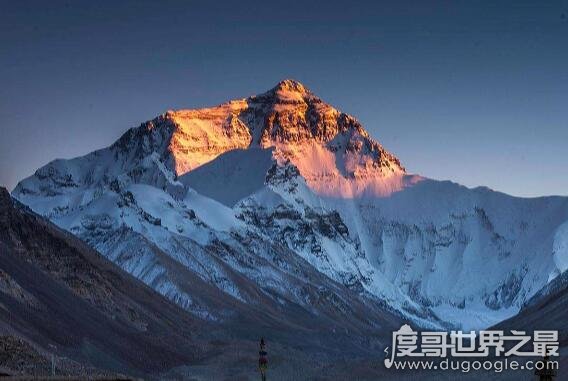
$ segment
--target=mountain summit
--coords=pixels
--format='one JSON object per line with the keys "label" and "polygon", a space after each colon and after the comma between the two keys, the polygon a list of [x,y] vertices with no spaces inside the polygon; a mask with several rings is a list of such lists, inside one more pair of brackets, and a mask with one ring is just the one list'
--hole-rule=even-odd
{"label": "mountain summit", "polygon": [[153,151],[175,176],[181,176],[229,151],[237,149],[274,149],[273,158],[280,163],[288,162],[295,166],[314,190],[325,194],[344,195],[359,194],[367,190],[380,193],[394,187],[400,187],[400,178],[405,172],[399,160],[374,140],[354,117],[341,112],[321,100],[299,82],[292,80],[283,80],[270,90],[262,94],[228,102],[215,107],[191,110],[170,111],[125,133],[113,147],[137,163]]}
{"label": "mountain summit", "polygon": [[293,79],[284,79],[278,83],[275,87],[270,90],[266,93],[271,93],[277,96],[281,96],[286,93],[291,94],[298,94],[302,96],[311,94],[311,91],[298,81]]}

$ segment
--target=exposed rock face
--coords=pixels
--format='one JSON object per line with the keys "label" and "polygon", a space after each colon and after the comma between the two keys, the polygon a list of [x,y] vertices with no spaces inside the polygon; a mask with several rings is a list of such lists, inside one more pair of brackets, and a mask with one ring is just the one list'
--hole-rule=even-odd
{"label": "exposed rock face", "polygon": [[12,204],[12,200],[10,196],[10,195],[6,189],[7,188],[0,187],[0,209],[2,209],[10,207]]}
{"label": "exposed rock face", "polygon": [[[248,108],[239,116],[249,127],[256,139],[252,141],[264,147],[276,147],[275,156],[280,163],[289,161],[296,166],[311,188],[317,193],[328,195],[360,194],[369,188],[370,192],[385,188],[385,184],[391,184],[393,177],[398,180],[405,172],[398,159],[383,148],[379,143],[372,139],[357,120],[353,117],[341,112],[324,102],[299,83],[292,80],[285,80],[266,93],[247,99]],[[385,193],[390,187],[386,186]]]}
{"label": "exposed rock face", "polygon": [[[52,372],[51,353],[39,352],[37,348],[21,338],[9,335],[0,336],[0,361],[1,367],[0,373],[3,377],[8,375],[28,379],[43,379]],[[65,357],[57,356],[55,366],[55,374],[60,377],[79,379],[96,378],[105,379],[114,379],[119,380],[128,378],[127,376],[95,368],[81,363]]]}
{"label": "exposed rock face", "polygon": [[322,177],[335,182],[348,178],[380,180],[405,173],[398,159],[383,148],[379,143],[372,139],[356,119],[337,110],[323,101],[298,82],[291,80],[284,80],[266,93],[204,109],[171,111],[124,134],[113,147],[128,154],[131,161],[140,162],[152,152],[156,152],[160,161],[176,176],[180,176],[214,159],[224,152],[258,146],[264,148],[277,147],[275,157],[280,160],[290,160],[297,166],[315,190],[321,188]]}

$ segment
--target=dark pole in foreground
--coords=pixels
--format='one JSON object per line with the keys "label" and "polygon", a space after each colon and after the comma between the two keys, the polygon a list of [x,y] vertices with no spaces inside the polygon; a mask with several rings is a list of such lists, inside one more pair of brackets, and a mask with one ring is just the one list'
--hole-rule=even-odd
{"label": "dark pole in foreground", "polygon": [[51,350],[51,375],[52,377],[55,376],[55,354],[54,352],[57,346],[50,344],[48,345]]}
{"label": "dark pole in foreground", "polygon": [[556,375],[557,375],[555,370],[551,368],[548,355],[545,355],[543,360],[538,362],[542,364],[543,364],[542,369],[538,370],[538,368],[535,372],[535,375],[539,376],[539,381],[553,381]]}
{"label": "dark pole in foreground", "polygon": [[259,370],[261,374],[261,379],[262,381],[266,381],[266,374],[268,366],[268,362],[266,348],[264,338],[261,338],[260,342],[259,359]]}

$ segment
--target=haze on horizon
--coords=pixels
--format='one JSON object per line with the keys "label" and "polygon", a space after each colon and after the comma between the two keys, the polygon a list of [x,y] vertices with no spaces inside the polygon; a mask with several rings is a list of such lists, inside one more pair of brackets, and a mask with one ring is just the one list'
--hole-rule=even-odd
{"label": "haze on horizon", "polygon": [[0,119],[0,183],[12,189],[16,183],[53,159],[76,157],[109,145],[128,129],[169,109],[204,107],[266,91],[284,78],[296,78],[331,105],[358,118],[368,131],[403,163],[409,172],[437,179],[447,179],[472,187],[481,185],[517,196],[568,195],[568,106],[568,1],[540,3],[518,1],[509,3],[418,2],[404,7],[394,2],[363,2],[347,5],[337,1],[268,3],[264,2],[158,2],[140,1],[104,2],[24,1],[3,4],[4,21],[0,27]]}

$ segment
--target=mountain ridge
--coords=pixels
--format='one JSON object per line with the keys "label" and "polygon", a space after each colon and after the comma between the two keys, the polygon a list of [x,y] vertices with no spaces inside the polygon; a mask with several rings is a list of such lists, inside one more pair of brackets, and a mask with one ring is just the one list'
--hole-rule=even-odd
{"label": "mountain ridge", "polygon": [[[397,158],[372,139],[358,121],[323,102],[297,81],[283,81],[267,92],[205,109],[171,111],[130,130],[109,147],[76,159],[53,161],[16,186],[13,196],[79,237],[169,297],[201,313],[210,313],[194,302],[199,299],[178,288],[174,278],[147,276],[164,272],[147,246],[154,245],[181,265],[233,297],[248,303],[253,302],[234,280],[237,274],[307,308],[313,308],[304,291],[286,288],[283,279],[298,272],[310,275],[313,270],[376,303],[386,305],[424,326],[486,327],[513,315],[543,286],[566,270],[568,254],[563,225],[568,221],[568,198],[521,199],[484,189],[469,189],[450,182],[440,182],[407,173]],[[121,230],[127,232],[132,246],[113,243]],[[282,262],[277,253],[285,253],[292,266]],[[136,249],[141,253],[134,257],[125,251]],[[293,275],[299,285],[305,281]],[[272,265],[262,268],[265,259]]]}
{"label": "mountain ridge", "polygon": [[[10,197],[5,189],[0,188],[0,333],[0,342],[21,343],[17,352],[11,346],[8,355],[13,361],[2,369],[15,375],[48,374],[50,354],[56,354],[58,375],[78,377],[101,375],[116,377],[118,373],[153,379],[187,378],[201,374],[206,379],[231,378],[250,371],[248,355],[235,357],[235,347],[244,353],[255,353],[258,335],[270,337],[271,353],[287,365],[315,356],[325,361],[369,356],[388,340],[387,333],[399,326],[400,319],[396,314],[369,304],[366,300],[343,290],[314,271],[301,275],[318,287],[306,283],[299,288],[290,278],[289,287],[307,289],[304,295],[314,301],[314,308],[309,309],[267,289],[262,289],[241,274],[232,274],[242,279],[239,288],[244,294],[255,295],[251,303],[228,295],[165,252],[142,236],[130,237],[134,232],[125,227],[97,240],[104,247],[102,240],[114,240],[114,244],[131,246],[114,257],[108,257],[93,250],[94,245],[84,236],[82,241],[70,233],[59,228]],[[143,254],[153,251],[155,264],[143,269],[130,267],[129,259]],[[219,241],[211,241],[211,255],[229,255],[236,250]],[[292,256],[289,265],[302,272],[302,266],[295,264]],[[227,368],[218,366],[219,361],[235,365]],[[160,282],[159,278],[173,278],[171,283]],[[283,252],[281,261],[288,258]]]}
{"label": "mountain ridge", "polygon": [[[144,153],[147,148],[158,153],[162,161],[176,176],[180,176],[212,160],[221,154],[236,149],[247,149],[252,147],[275,148],[275,160],[282,162],[289,160],[295,164],[316,190],[322,176],[355,179],[370,177],[380,180],[396,175],[402,175],[406,172],[399,160],[373,139],[356,119],[335,109],[318,98],[299,82],[285,79],[272,89],[259,95],[227,102],[217,106],[192,110],[169,111],[125,133],[113,146],[125,149],[130,141],[143,141],[148,146],[137,148]],[[313,168],[311,161],[318,162],[319,168]]]}

